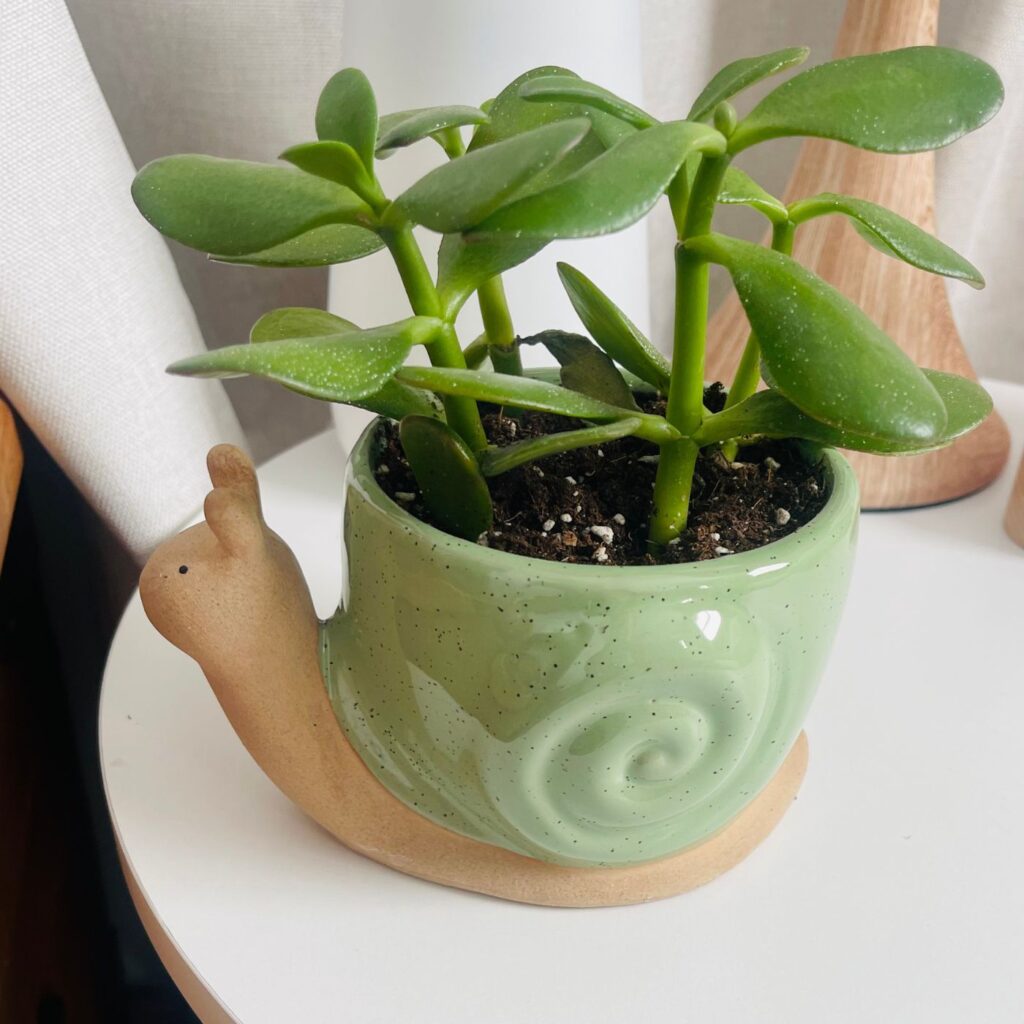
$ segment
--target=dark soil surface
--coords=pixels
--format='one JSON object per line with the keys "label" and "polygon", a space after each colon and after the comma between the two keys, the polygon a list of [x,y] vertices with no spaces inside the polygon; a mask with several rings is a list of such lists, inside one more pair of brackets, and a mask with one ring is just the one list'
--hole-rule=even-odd
{"label": "dark soil surface", "polygon": [[[687,529],[677,542],[656,556],[648,552],[646,543],[658,449],[648,442],[629,437],[608,443],[554,455],[489,479],[494,508],[494,527],[478,542],[497,549],[555,561],[617,565],[661,564],[710,559],[763,546],[788,534],[813,518],[825,504],[827,493],[822,468],[808,465],[797,446],[783,441],[741,447],[736,462],[728,463],[717,449],[708,449],[698,458]],[[398,440],[397,425],[388,422],[375,476],[384,491],[421,520],[436,526],[421,497]],[[501,446],[533,436],[575,429],[586,424],[557,416],[528,412],[514,420],[495,408],[483,406],[484,426],[491,443]],[[705,403],[712,412],[721,407],[724,397],[719,384],[707,388]],[[663,412],[664,400],[638,395],[638,401],[647,411]]]}

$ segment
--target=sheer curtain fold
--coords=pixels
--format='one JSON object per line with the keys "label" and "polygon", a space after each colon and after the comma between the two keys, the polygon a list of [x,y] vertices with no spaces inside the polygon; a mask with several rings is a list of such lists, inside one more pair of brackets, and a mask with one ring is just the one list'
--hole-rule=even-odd
{"label": "sheer curtain fold", "polygon": [[211,443],[244,440],[222,387],[203,390],[162,373],[168,362],[204,348],[201,333],[164,243],[136,213],[128,192],[134,169],[61,0],[7,0],[0,8],[0,104],[4,129],[0,155],[0,385],[36,435],[133,554],[140,557],[195,510],[206,490],[204,455]]}

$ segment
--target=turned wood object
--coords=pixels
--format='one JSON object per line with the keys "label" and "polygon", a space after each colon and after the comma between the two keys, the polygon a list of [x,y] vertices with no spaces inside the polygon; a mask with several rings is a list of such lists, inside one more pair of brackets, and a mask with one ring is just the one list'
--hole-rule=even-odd
{"label": "turned wood object", "polygon": [[1024,548],[1024,456],[1021,462],[1011,493],[1004,518],[1004,525],[1006,532],[1015,543]]}
{"label": "turned wood object", "polygon": [[0,565],[2,565],[8,537],[22,469],[23,457],[18,438],[13,414],[8,406],[0,399]]}
{"label": "turned wood object", "polygon": [[303,575],[290,549],[263,521],[257,480],[250,460],[237,448],[225,444],[211,450],[208,462],[213,487],[204,504],[205,521],[162,544],[148,561],[139,585],[145,611],[159,632],[200,664],[226,715],[250,754],[279,789],[346,846],[394,869],[435,882],[513,900],[551,906],[586,907],[640,903],[681,893],[708,882],[742,861],[772,830],[796,797],[807,763],[807,739],[802,733],[778,773],[753,802],[726,827],[701,844],[665,858],[625,868],[567,867],[536,860],[450,831],[415,812],[391,794],[368,769],[342,732],[328,697],[319,662],[318,622]]}
{"label": "turned wood object", "polygon": [[[825,216],[806,223],[797,231],[794,256],[854,301],[899,344],[918,365],[976,378],[952,317],[944,280],[886,256],[864,243],[843,216]],[[851,452],[850,456],[860,480],[864,508],[916,507],[961,497],[987,485],[1000,473],[1009,452],[1009,436],[1003,420],[994,412],[978,429],[946,449],[913,457],[887,458]],[[892,209],[934,234],[934,154],[882,155],[824,140],[805,140],[784,197],[787,202],[827,190],[862,197]],[[849,0],[836,45],[835,58],[936,42],[939,0]],[[750,330],[741,306],[733,293],[710,322],[707,380],[730,380]]]}

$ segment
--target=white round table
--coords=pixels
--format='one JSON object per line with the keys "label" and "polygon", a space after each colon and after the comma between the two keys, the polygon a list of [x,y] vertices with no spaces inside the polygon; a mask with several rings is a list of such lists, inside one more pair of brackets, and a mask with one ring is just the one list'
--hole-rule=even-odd
{"label": "white round table", "polygon": [[[866,1021],[1013,1024],[1024,1020],[1024,741],[1024,554],[1003,535],[1000,522],[1024,435],[1024,388],[995,383],[993,394],[1017,441],[1006,473],[987,491],[944,507],[864,516],[857,571],[836,647],[808,724],[812,761],[798,800],[772,836],[741,866],[701,890],[653,905],[590,911],[533,908],[451,890],[400,875],[349,851],[312,823],[272,786],[238,743],[197,667],[151,629],[135,595],[112,645],[103,687],[100,733],[107,800],[130,886],[148,932],[175,980],[203,1021],[249,1024],[469,1024],[621,1024],[648,1021],[752,1024],[862,1024]],[[270,462],[261,472],[267,521],[296,549],[322,616],[333,610],[339,590],[341,453],[327,433]]]}

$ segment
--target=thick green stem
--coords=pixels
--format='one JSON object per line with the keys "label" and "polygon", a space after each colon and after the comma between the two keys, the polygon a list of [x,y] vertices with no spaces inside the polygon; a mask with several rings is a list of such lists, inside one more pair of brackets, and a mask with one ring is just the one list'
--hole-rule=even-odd
{"label": "thick green stem", "polygon": [[774,223],[771,246],[774,250],[787,255],[791,255],[793,247],[797,223],[787,220]]}
{"label": "thick green stem", "polygon": [[678,244],[675,253],[675,283],[674,348],[666,417],[682,434],[689,435],[696,431],[703,417],[704,367],[708,300],[708,262]]}
{"label": "thick green stem", "polygon": [[442,313],[440,301],[432,278],[410,225],[405,223],[380,229],[381,235],[391,253],[413,310],[418,315],[441,317]]}
{"label": "thick green stem", "polygon": [[[441,304],[434,283],[409,223],[382,228],[381,236],[390,250],[413,310],[418,315],[441,317]],[[463,438],[473,451],[482,451],[487,443],[476,404],[472,399],[456,396],[447,396],[443,400],[448,424]],[[448,323],[426,347],[432,365],[453,368],[464,368],[466,364],[454,327]]]}
{"label": "thick green stem", "polygon": [[[704,413],[703,399],[708,301],[708,262],[678,244],[675,253],[676,280],[673,361],[666,412],[667,420],[684,435],[683,439],[662,446],[654,493],[654,506],[650,528],[650,542],[659,547],[669,544],[686,526],[692,483],[698,448],[689,438],[699,429]],[[697,172],[688,199],[679,240],[706,233],[710,228],[722,180],[729,163],[727,156],[703,158]]]}
{"label": "thick green stem", "polygon": [[496,276],[483,283],[477,291],[479,305],[488,342],[488,350],[493,367],[497,372],[521,376],[523,369],[520,355],[501,277]]}
{"label": "thick green stem", "polygon": [[686,528],[693,477],[699,448],[690,438],[662,445],[653,495],[653,510],[649,530],[650,543],[658,548],[668,545]]}
{"label": "thick green stem", "polygon": [[441,306],[435,285],[411,226],[407,221],[399,224],[382,227],[380,233],[392,255],[393,259],[414,312],[419,315],[441,316]]}

